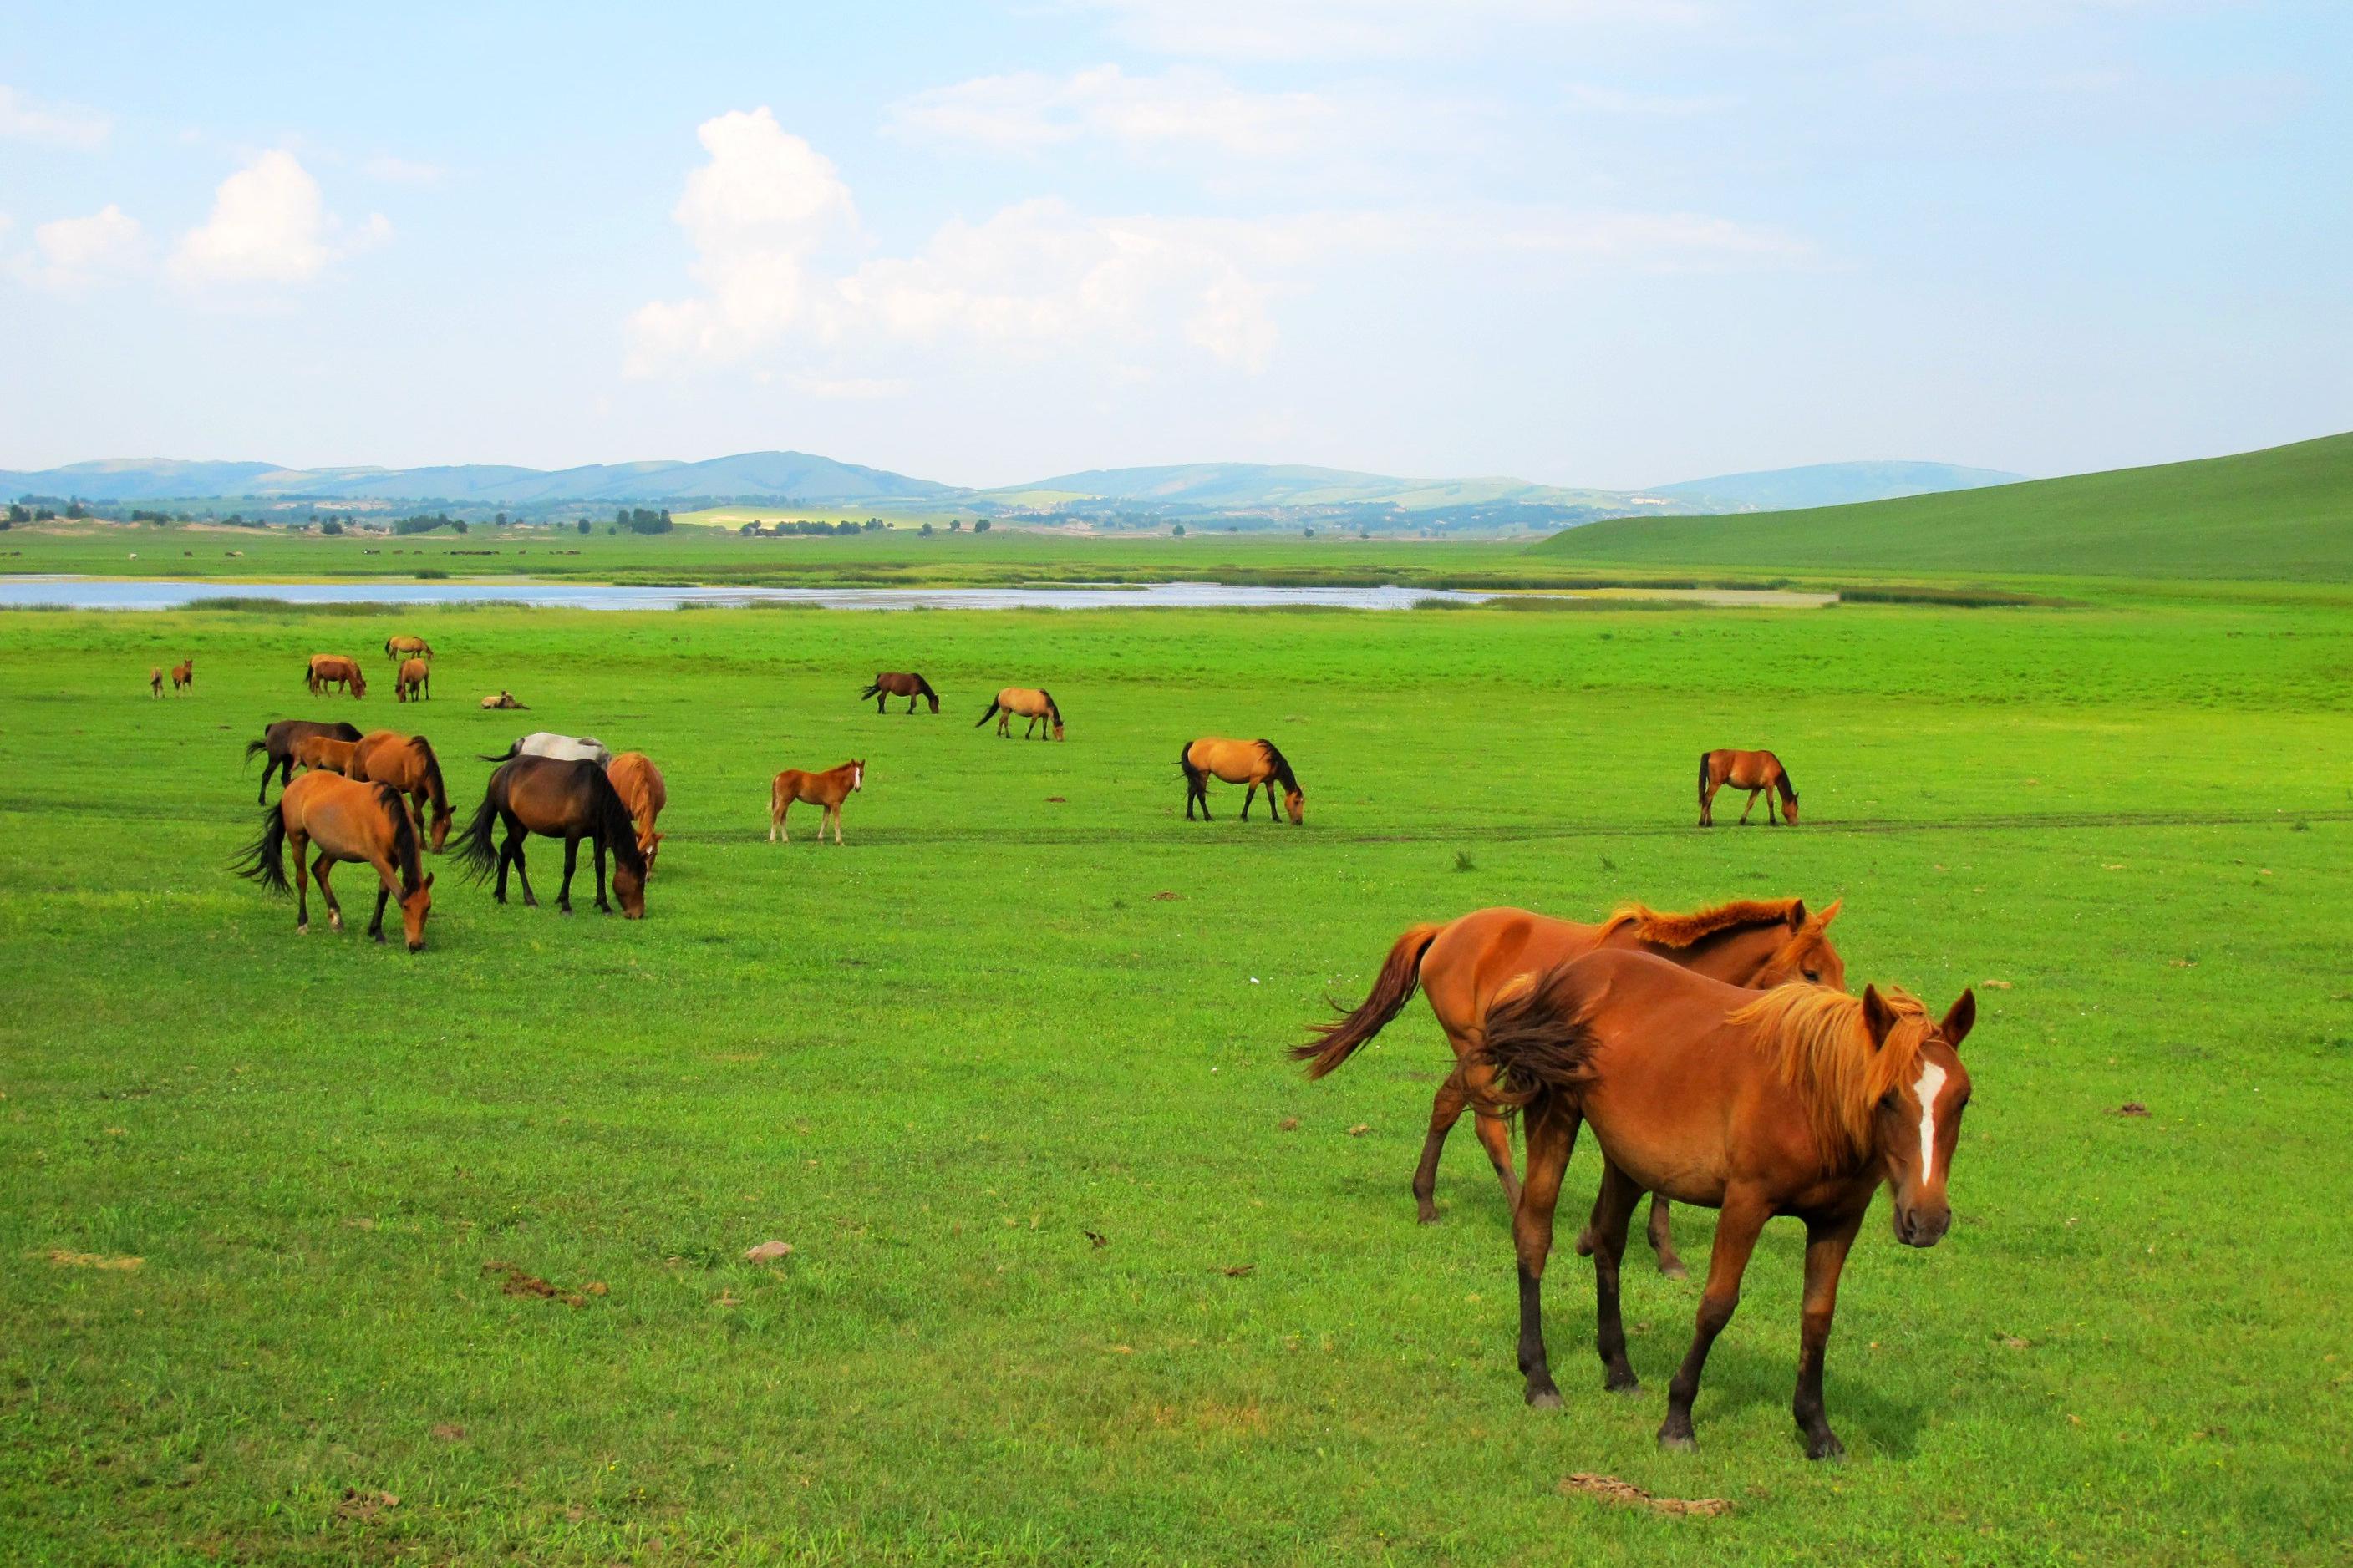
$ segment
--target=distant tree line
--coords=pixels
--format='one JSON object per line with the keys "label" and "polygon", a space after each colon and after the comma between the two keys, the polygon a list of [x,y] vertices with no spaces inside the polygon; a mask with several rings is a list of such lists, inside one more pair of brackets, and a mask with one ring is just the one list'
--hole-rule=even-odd
{"label": "distant tree line", "polygon": [[616,510],[615,527],[636,533],[648,535],[667,533],[672,531],[674,524],[669,510],[665,508],[658,510],[642,508]]}
{"label": "distant tree line", "polygon": [[746,537],[820,536],[852,535],[883,529],[886,525],[879,518],[870,518],[860,522],[846,519],[831,524],[821,520],[801,521],[782,521],[765,524],[755,519],[742,525],[738,531]]}

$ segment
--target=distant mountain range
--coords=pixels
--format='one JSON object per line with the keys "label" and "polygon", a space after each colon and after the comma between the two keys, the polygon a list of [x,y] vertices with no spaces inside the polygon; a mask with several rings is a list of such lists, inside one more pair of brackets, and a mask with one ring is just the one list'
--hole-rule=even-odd
{"label": "distant mountain range", "polygon": [[1840,503],[2011,482],[2021,476],[1935,463],[1856,462],[1723,476],[1634,491],[1569,489],[1507,478],[1419,479],[1302,466],[1218,463],[1088,470],[1011,487],[973,489],[791,451],[769,451],[694,462],[650,461],[545,470],[502,465],[456,465],[398,469],[367,467],[298,469],[265,463],[117,459],[28,471],[0,470],[0,495],[69,498],[106,504],[249,499],[271,502],[397,502],[539,510],[618,502],[892,505],[901,509],[1051,513],[1102,509],[1211,512],[1373,507],[1415,513],[1552,516],[1558,521],[1609,515],[1773,510]]}

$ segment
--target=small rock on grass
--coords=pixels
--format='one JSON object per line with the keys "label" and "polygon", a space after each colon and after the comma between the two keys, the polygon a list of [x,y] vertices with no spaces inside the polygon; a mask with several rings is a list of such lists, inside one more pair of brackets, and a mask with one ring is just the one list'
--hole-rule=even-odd
{"label": "small rock on grass", "polygon": [[748,1248],[743,1255],[744,1260],[758,1263],[776,1261],[793,1255],[794,1247],[787,1242],[772,1239]]}

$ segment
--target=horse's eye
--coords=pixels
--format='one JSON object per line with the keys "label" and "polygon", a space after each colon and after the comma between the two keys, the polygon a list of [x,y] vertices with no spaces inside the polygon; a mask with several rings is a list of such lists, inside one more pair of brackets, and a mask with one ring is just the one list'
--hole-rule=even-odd
{"label": "horse's eye", "polygon": [[1803,979],[1810,984],[1819,984],[1820,977],[1819,971],[1810,969],[1801,971]]}

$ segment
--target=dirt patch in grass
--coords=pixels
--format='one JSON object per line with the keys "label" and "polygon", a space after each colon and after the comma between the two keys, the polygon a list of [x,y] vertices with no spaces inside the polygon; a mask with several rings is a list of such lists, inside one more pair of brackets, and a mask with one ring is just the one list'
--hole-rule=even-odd
{"label": "dirt patch in grass", "polygon": [[111,1271],[132,1272],[143,1268],[144,1258],[134,1256],[110,1256],[53,1248],[46,1255],[51,1265],[69,1268],[83,1268]]}
{"label": "dirt patch in grass", "polygon": [[1719,1498],[1681,1499],[1660,1497],[1619,1478],[1578,1471],[1562,1479],[1557,1489],[1565,1495],[1588,1495],[1615,1505],[1647,1509],[1655,1512],[1672,1515],[1714,1516],[1728,1512],[1733,1506],[1731,1500]]}

